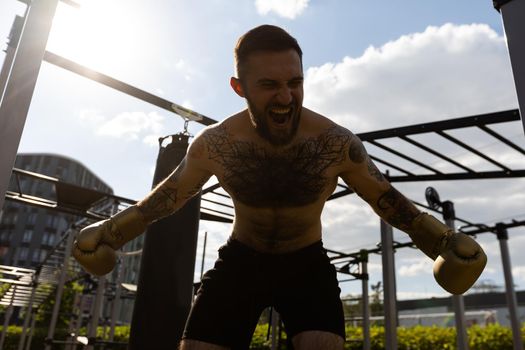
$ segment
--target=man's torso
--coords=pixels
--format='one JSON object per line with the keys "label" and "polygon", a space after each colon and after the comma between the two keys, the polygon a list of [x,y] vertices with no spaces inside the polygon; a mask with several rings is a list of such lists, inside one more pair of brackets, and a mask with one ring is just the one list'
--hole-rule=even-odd
{"label": "man's torso", "polygon": [[217,177],[220,183],[233,199],[236,217],[233,229],[233,237],[261,251],[280,253],[299,249],[321,239],[320,215],[326,200],[335,189],[339,172],[347,157],[350,136],[348,132],[325,118],[305,109],[301,126],[294,140],[289,145],[276,147],[266,143],[256,135],[247,123],[247,119],[243,112],[224,121],[204,134],[211,170]]}

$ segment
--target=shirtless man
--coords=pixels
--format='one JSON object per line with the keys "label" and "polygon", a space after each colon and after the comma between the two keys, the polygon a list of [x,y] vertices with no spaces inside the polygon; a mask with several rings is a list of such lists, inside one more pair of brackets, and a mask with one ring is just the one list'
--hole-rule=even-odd
{"label": "shirtless man", "polygon": [[470,288],[485,267],[486,257],[480,246],[468,236],[454,232],[430,215],[421,212],[389,183],[369,158],[359,138],[343,127],[303,106],[303,81],[302,52],[296,40],[281,28],[265,25],[252,29],[240,38],[235,49],[237,77],[232,77],[230,83],[236,94],[246,99],[248,108],[200,132],[190,145],[186,156],[179,166],[144,199],[107,220],[91,225],[81,231],[75,244],[74,255],[87,271],[99,275],[107,274],[115,264],[115,250],[144,231],[147,225],[178,210],[214,175],[234,201],[235,219],[231,235],[226,245],[220,248],[219,257],[214,268],[206,273],[186,326],[180,349],[247,349],[257,321],[263,309],[272,305],[279,312],[296,349],[344,349],[344,319],[335,269],[330,263],[322,244],[321,212],[327,199],[333,192],[340,178],[374,209],[376,213],[393,226],[408,233],[418,248],[434,260],[434,274],[438,283],[449,292],[459,294]]}

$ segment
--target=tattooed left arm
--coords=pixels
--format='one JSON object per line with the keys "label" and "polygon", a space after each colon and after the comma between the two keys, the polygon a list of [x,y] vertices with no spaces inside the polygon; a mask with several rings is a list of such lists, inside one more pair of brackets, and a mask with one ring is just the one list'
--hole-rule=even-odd
{"label": "tattooed left arm", "polygon": [[349,141],[347,159],[345,163],[345,170],[339,175],[357,194],[367,202],[380,217],[393,226],[408,233],[412,232],[413,221],[420,212],[408,199],[390,184],[370,158],[367,153],[360,139],[353,134]]}

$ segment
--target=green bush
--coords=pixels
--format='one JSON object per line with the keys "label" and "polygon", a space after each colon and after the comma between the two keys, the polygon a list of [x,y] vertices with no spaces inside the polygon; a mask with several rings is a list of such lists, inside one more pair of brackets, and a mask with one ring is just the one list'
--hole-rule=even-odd
{"label": "green bush", "polygon": [[[430,350],[439,349],[449,350],[456,349],[456,329],[449,327],[430,327],[416,326],[411,328],[400,327],[397,332],[398,350]],[[512,334],[510,328],[497,325],[490,325],[485,327],[475,326],[468,328],[469,350],[512,350]],[[259,350],[270,350],[270,341],[266,339],[268,332],[268,324],[259,324],[254,333],[250,349]],[[353,327],[347,327],[345,349],[350,350],[359,350],[363,348],[363,333],[361,328]],[[3,350],[17,350],[22,327],[16,326],[9,326]],[[371,326],[370,333],[372,350],[385,349],[384,330],[383,326]],[[37,328],[34,332],[31,346],[32,350],[41,350],[44,346],[44,341],[47,335],[47,328]],[[118,342],[128,342],[130,326],[116,326],[114,340]],[[67,335],[65,329],[57,329],[56,339],[65,340]],[[108,338],[109,330],[103,336],[103,328],[99,327],[96,334],[100,338]],[[286,336],[283,331],[283,336],[280,349],[286,349]],[[525,338],[525,327],[522,327],[522,338]],[[63,346],[56,345],[52,349],[63,349]],[[85,329],[81,329],[81,334],[85,334]]]}

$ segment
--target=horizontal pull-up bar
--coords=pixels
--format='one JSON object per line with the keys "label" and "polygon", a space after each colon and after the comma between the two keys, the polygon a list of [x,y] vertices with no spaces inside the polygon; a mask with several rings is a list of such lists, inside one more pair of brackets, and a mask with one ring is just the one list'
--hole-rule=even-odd
{"label": "horizontal pull-up bar", "polygon": [[131,85],[81,65],[75,62],[48,51],[44,53],[44,60],[52,64],[107,86],[134,97],[181,116],[185,120],[195,121],[207,126],[217,123],[217,121],[189,109],[180,105],[135,87]]}

